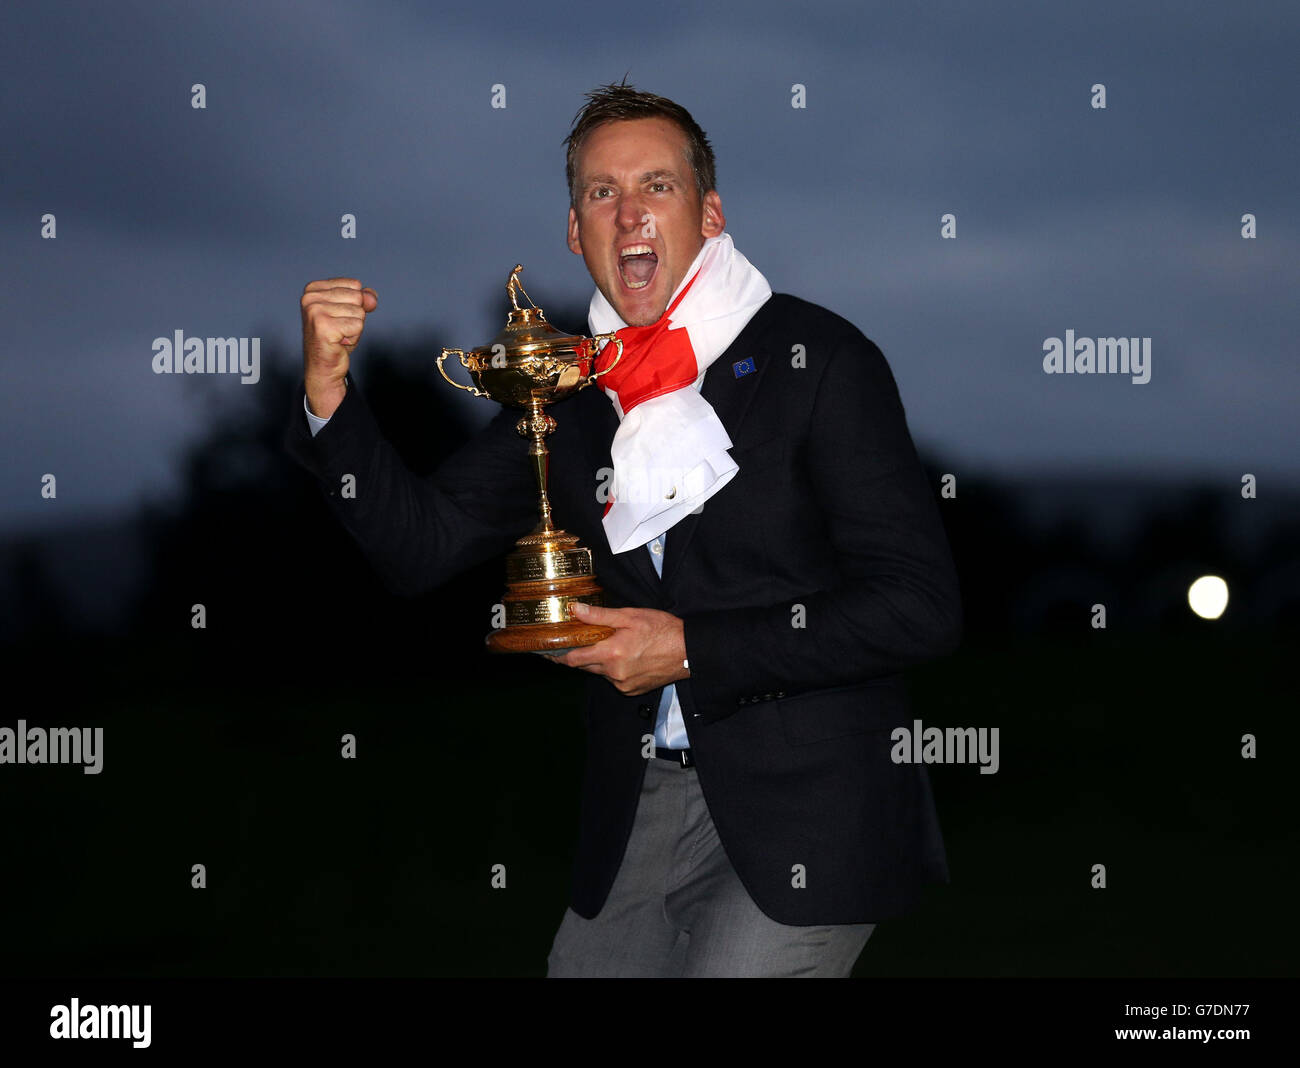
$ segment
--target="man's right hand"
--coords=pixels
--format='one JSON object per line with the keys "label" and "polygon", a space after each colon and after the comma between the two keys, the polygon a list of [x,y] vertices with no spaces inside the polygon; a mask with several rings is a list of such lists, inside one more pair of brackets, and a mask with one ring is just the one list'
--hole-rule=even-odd
{"label": "man's right hand", "polygon": [[346,393],[345,377],[348,371],[350,354],[359,342],[367,314],[377,308],[377,293],[372,289],[362,287],[358,279],[334,278],[310,282],[306,285],[301,301],[303,329],[304,379],[308,405],[313,413],[322,418],[331,418]]}

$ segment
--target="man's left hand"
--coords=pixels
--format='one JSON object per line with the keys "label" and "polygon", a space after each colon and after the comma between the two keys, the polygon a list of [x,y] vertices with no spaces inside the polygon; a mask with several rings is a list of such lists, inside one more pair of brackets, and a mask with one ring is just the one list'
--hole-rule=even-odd
{"label": "man's left hand", "polygon": [[574,603],[572,607],[574,619],[584,622],[614,627],[615,633],[593,645],[569,650],[563,654],[549,656],[554,662],[605,676],[623,695],[636,696],[690,675],[689,670],[683,666],[686,660],[683,623],[680,618],[664,611],[642,608],[610,608]]}

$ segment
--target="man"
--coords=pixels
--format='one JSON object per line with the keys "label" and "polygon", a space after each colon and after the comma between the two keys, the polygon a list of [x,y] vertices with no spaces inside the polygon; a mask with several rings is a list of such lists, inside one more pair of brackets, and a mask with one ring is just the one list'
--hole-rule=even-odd
{"label": "man", "polygon": [[[584,713],[588,743],[572,894],[548,959],[548,975],[847,975],[876,923],[911,908],[925,882],[948,880],[944,848],[924,767],[892,763],[890,730],[910,722],[900,671],[954,649],[961,628],[957,581],[934,500],[916,456],[892,375],[881,352],[849,322],[811,303],[776,293],[731,243],[716,186],[713,153],[704,132],[679,104],[622,85],[590,93],[568,138],[569,242],[596,282],[589,323],[593,333],[616,329],[626,345],[618,365],[564,406],[565,441],[552,447],[549,489],[556,516],[592,550],[607,606],[573,608],[577,617],[616,628],[611,638],[554,658],[589,675]],[[352,278],[309,283],[302,297],[305,371],[286,445],[320,479],[331,505],[393,590],[412,595],[433,589],[463,568],[504,552],[537,521],[524,450],[508,408],[427,480],[412,477],[383,438],[348,373],[349,357],[378,296]],[[339,497],[340,479],[353,471],[360,482],[355,499]]]}

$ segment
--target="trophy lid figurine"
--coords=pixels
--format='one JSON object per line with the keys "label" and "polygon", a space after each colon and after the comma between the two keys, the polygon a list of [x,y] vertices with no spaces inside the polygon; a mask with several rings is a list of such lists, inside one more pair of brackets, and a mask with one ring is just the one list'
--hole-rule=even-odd
{"label": "trophy lid figurine", "polygon": [[[577,544],[579,538],[553,526],[547,490],[548,451],[544,439],[557,425],[544,408],[591,385],[621,360],[624,343],[611,332],[591,337],[565,334],[549,323],[518,281],[523,265],[516,265],[506,285],[512,308],[503,329],[488,344],[472,350],[444,349],[436,361],[439,371],[452,386],[526,412],[517,424],[518,433],[530,439],[529,450],[538,487],[540,522],[532,532],[518,539],[506,560],[505,626],[492,631],[484,641],[492,652],[555,652],[595,643],[612,634],[614,629],[570,619],[568,605],[574,601],[602,605],[602,588],[596,583],[590,550]],[[457,356],[475,385],[466,386],[451,379],[443,365],[448,356]],[[614,361],[602,371],[593,372],[599,350],[610,340],[618,346]],[[517,299],[520,291],[533,307],[521,308]]]}

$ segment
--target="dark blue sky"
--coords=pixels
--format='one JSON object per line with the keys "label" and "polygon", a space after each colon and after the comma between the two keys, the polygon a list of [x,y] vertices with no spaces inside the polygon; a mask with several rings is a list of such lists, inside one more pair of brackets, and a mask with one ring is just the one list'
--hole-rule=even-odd
{"label": "dark blue sky", "polygon": [[[772,284],[847,316],[884,349],[898,380],[914,436],[959,474],[1105,473],[1238,479],[1243,471],[1300,486],[1297,150],[1296,128],[1300,10],[1293,4],[930,4],[911,12],[892,4],[574,5],[271,3],[23,5],[7,13],[3,50],[5,391],[0,439],[0,530],[84,520],[173,492],[176,448],[200,428],[208,399],[258,388],[227,378],[153,375],[151,340],[164,335],[258,336],[298,361],[299,297],[306,280],[338,274],[359,275],[381,295],[367,332],[413,337],[436,329],[448,345],[480,345],[502,324],[505,276],[518,261],[539,304],[586,305],[593,283],[562,242],[567,205],[561,142],[586,89],[621,78],[684,103],[712,137],[729,234]],[[1151,336],[1152,381],[1043,374],[1042,341],[1072,329],[1079,336]],[[58,475],[58,502],[39,498],[42,473]],[[358,239],[338,237],[343,212],[358,215]],[[940,240],[940,216],[956,213],[958,239]],[[40,240],[40,217],[57,215],[58,239]],[[1256,214],[1260,237],[1242,240],[1240,217]],[[190,108],[192,83],[206,85],[207,110]],[[1089,107],[1091,85],[1106,85],[1107,109]],[[807,108],[790,107],[792,84],[807,86]],[[491,108],[492,84],[506,85],[506,109]]]}

